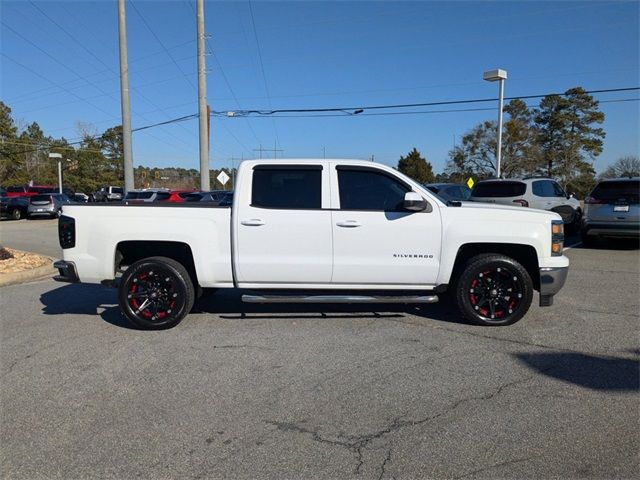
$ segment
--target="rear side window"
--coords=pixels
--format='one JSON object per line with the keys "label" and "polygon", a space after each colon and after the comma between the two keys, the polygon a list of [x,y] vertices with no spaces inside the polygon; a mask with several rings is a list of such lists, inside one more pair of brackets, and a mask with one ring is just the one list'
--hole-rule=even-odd
{"label": "rear side window", "polygon": [[321,182],[322,166],[316,166],[258,166],[254,168],[252,187],[252,206],[262,208],[285,209],[321,209]]}
{"label": "rear side window", "polygon": [[521,182],[505,181],[501,181],[499,182],[485,182],[477,184],[474,188],[471,195],[475,197],[490,197],[494,198],[507,197],[515,197],[524,195],[526,191],[526,184]]}
{"label": "rear side window", "polygon": [[201,200],[202,199],[202,195],[198,194],[188,194],[187,196],[186,194],[185,201],[188,202],[196,202]]}
{"label": "rear side window", "polygon": [[8,192],[15,193],[23,193],[27,190],[23,187],[8,187],[6,191]]}
{"label": "rear side window", "polygon": [[114,187],[113,189],[112,187],[112,193],[118,194],[122,194],[123,193],[123,189],[118,187]]}
{"label": "rear side window", "polygon": [[171,194],[167,192],[158,192],[156,196],[155,201],[157,201],[159,202],[168,200],[170,198]]}
{"label": "rear side window", "polygon": [[534,181],[532,184],[532,190],[533,194],[539,197],[553,197],[557,196],[554,187],[553,182],[546,180],[541,180],[539,181]]}
{"label": "rear side window", "polygon": [[606,202],[614,202],[620,200],[625,200],[629,203],[638,204],[640,195],[640,180],[629,180],[627,181],[603,182],[598,184],[591,194],[594,199]]}
{"label": "rear side window", "polygon": [[393,211],[404,211],[403,206],[405,193],[411,191],[410,187],[383,172],[371,170],[338,168],[338,174],[340,205],[342,210]]}

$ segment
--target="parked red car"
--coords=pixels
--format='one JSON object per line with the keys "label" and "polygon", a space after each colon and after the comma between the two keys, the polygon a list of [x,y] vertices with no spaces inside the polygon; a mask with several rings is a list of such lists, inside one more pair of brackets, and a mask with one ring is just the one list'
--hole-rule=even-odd
{"label": "parked red car", "polygon": [[30,197],[41,194],[50,193],[58,193],[58,188],[55,186],[41,185],[25,186],[11,186],[7,188],[6,197]]}
{"label": "parked red car", "polygon": [[190,194],[196,191],[197,190],[171,190],[170,192],[170,196],[167,201],[170,202],[184,202],[186,197]]}

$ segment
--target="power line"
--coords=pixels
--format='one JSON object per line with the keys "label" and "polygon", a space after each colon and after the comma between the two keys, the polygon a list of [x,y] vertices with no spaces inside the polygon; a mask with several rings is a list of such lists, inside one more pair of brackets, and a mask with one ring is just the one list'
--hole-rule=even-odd
{"label": "power line", "polygon": [[[85,82],[105,95],[110,97],[115,100],[116,98],[111,94],[102,89],[72,68],[54,57],[49,53],[8,25],[4,22],[0,23],[17,36],[31,45],[50,59],[70,72],[79,79]],[[48,78],[43,76],[22,64],[2,53],[2,55],[47,81],[58,86],[78,99],[87,103],[111,117],[114,117],[111,113],[86,100],[64,87]],[[153,136],[153,138],[175,148],[180,148],[164,139],[159,137]],[[76,38],[61,27],[59,27],[77,43],[80,43]],[[107,68],[109,66],[100,60]],[[183,142],[187,145],[189,143]]]}
{"label": "power line", "polygon": [[[267,81],[264,68],[260,45],[258,38],[257,32],[251,0],[249,0],[248,3],[253,30],[257,48],[258,56],[265,88],[265,92],[267,95],[267,99],[270,110],[272,108],[271,99]],[[276,124],[274,119],[273,123],[272,121],[277,144],[280,146],[280,143]]]}
{"label": "power line", "polygon": [[[343,112],[349,115],[351,111],[364,110],[411,108],[429,106],[436,106],[479,103],[490,102],[496,102],[499,98],[483,98],[481,99],[472,99],[429,102],[405,104],[396,104],[360,106],[353,106],[322,108],[288,109],[260,110],[248,110],[236,112],[214,112],[220,114],[224,114],[230,116],[237,116],[253,114],[264,115],[271,115],[281,113],[311,113],[334,112]],[[640,90],[640,87],[625,87],[627,88],[605,89],[585,91],[586,94],[609,93]],[[504,100],[529,99],[543,98],[551,95],[566,96],[566,93],[548,93],[550,94],[527,95],[509,97],[505,97]]]}
{"label": "power line", "polygon": [[[418,111],[398,112],[386,112],[364,113],[356,115],[334,114],[311,114],[307,115],[303,114],[287,115],[278,115],[278,118],[334,118],[338,117],[341,118],[371,116],[383,116],[406,115],[431,114],[444,113],[470,112],[485,111],[495,111],[495,107],[484,107],[482,108],[470,108],[458,109]],[[640,98],[628,98],[630,99],[607,100],[602,100],[598,103],[616,103],[636,101],[640,101]],[[223,114],[218,114],[217,117],[234,118]],[[538,105],[527,105],[528,108],[534,108]],[[268,118],[268,116],[260,116],[252,118]]]}
{"label": "power line", "polygon": [[189,77],[180,66],[166,47],[160,38],[156,34],[147,22],[145,18],[137,8],[134,2],[129,2],[130,6],[134,9],[146,27],[156,40],[163,49],[167,55],[172,61],[176,67],[182,74],[186,81],[195,89],[196,87],[192,80]]}
{"label": "power line", "polygon": [[[238,110],[242,108],[236,95],[234,90],[231,85],[219,59],[217,55],[211,45],[207,36],[205,36],[205,42],[210,52],[218,66],[220,72],[222,77],[238,108]],[[258,143],[260,143],[260,140],[257,135],[250,121],[247,118],[246,123]],[[196,10],[193,1],[189,3],[194,15],[196,15]]]}

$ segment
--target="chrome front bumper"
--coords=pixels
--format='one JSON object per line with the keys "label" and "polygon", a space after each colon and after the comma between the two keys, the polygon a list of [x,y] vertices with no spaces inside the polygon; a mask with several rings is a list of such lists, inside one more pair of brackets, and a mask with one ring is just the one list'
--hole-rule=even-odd
{"label": "chrome front bumper", "polygon": [[553,296],[560,291],[565,284],[568,273],[568,267],[544,267],[539,269],[540,273],[540,306],[551,306],[553,303]]}

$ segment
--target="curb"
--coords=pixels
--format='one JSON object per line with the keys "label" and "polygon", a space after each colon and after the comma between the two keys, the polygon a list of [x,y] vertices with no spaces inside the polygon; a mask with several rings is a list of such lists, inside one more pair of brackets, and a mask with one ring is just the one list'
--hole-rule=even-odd
{"label": "curb", "polygon": [[0,274],[0,287],[20,284],[28,282],[42,279],[53,276],[58,271],[53,266],[54,259],[44,255],[39,255],[45,258],[49,259],[51,263],[32,269],[14,273]]}

